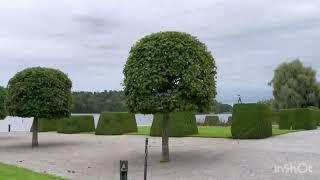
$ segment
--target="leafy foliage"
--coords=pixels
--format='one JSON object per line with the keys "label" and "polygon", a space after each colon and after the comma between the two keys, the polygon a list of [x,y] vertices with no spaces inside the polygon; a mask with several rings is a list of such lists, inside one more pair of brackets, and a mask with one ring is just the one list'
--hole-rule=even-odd
{"label": "leafy foliage", "polygon": [[320,87],[316,80],[316,71],[309,67],[304,67],[300,60],[291,61],[293,62],[280,64],[275,71],[274,76],[270,83],[274,88],[273,92],[277,105],[279,109],[294,108],[306,107],[311,106],[318,106],[319,101]]}
{"label": "leafy foliage", "polygon": [[[169,114],[169,117],[171,121],[169,121],[169,136],[174,137],[181,137],[194,134],[198,134],[198,130],[196,122],[195,114],[192,112],[185,111],[187,112],[173,112]],[[162,134],[162,127],[163,115],[160,113],[158,113],[154,115],[153,122],[151,127],[150,134],[152,136],[161,136]]]}
{"label": "leafy foliage", "polygon": [[265,138],[271,136],[273,136],[272,135],[271,112],[268,107],[264,104],[236,104],[234,106],[232,118],[232,122],[231,129],[232,137],[236,139],[254,139]]}
{"label": "leafy foliage", "polygon": [[122,112],[127,111],[127,109],[123,91],[105,91],[101,92],[72,92],[73,98],[72,113],[98,113],[106,111],[111,112]]}
{"label": "leafy foliage", "polygon": [[7,101],[7,93],[6,89],[0,86],[0,120],[5,118],[7,115],[7,109],[6,105]]}
{"label": "leafy foliage", "polygon": [[194,37],[186,33],[176,32],[160,32],[145,36],[141,39],[131,48],[129,57],[124,68],[124,91],[129,110],[133,112],[149,113],[170,112],[177,110],[195,109],[201,112],[209,110],[213,103],[216,93],[215,83],[216,75],[216,68],[214,60],[210,52],[208,51],[206,46]]}
{"label": "leafy foliage", "polygon": [[63,118],[58,120],[57,123],[57,132],[60,133],[64,133],[68,134],[86,132],[94,132],[95,130],[94,117],[91,115],[75,115],[68,118]]}
{"label": "leafy foliage", "polygon": [[100,114],[100,116],[99,121],[96,130],[96,134],[99,135],[115,135],[132,132],[137,132],[137,126],[135,118],[135,116],[133,113],[121,112],[104,112]]}
{"label": "leafy foliage", "polygon": [[72,83],[70,79],[62,72],[58,70],[50,68],[36,67],[28,68],[22,71],[17,73],[13,78],[11,78],[8,84],[8,108],[10,115],[22,117],[32,117],[45,118],[62,117],[69,116],[71,107],[71,89]]}

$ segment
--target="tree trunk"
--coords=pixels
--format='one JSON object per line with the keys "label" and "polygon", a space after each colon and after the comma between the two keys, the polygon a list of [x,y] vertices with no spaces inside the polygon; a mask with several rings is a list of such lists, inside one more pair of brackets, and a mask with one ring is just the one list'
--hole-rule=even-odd
{"label": "tree trunk", "polygon": [[162,133],[162,158],[161,162],[168,162],[169,160],[169,114],[168,112],[164,112],[163,115]]}
{"label": "tree trunk", "polygon": [[37,147],[38,145],[38,117],[34,117],[33,123],[32,126],[32,147]]}

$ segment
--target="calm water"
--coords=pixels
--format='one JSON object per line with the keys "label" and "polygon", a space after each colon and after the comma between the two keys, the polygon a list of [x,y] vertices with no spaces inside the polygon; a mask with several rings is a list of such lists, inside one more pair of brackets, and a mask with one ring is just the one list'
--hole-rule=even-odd
{"label": "calm water", "polygon": [[[30,131],[31,126],[33,121],[32,118],[28,118],[10,117],[10,116],[3,120],[0,120],[0,132],[7,132],[8,130],[8,124],[12,125],[11,126],[11,131]],[[151,125],[152,123],[153,115],[149,114],[151,115],[136,114],[136,118],[137,124],[141,126],[146,125]],[[219,117],[220,121],[226,122],[229,116],[231,116],[231,114],[217,114]],[[203,122],[205,118],[206,115],[196,115],[196,118],[197,122]],[[97,125],[100,114],[90,114],[94,116],[95,125]]]}

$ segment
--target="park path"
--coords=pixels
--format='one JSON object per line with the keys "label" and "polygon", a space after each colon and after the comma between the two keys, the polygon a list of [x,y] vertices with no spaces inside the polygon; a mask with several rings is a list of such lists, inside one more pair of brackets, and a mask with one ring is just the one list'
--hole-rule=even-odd
{"label": "park path", "polygon": [[[303,179],[318,180],[320,176],[320,130],[297,132],[261,140],[241,140],[187,137],[183,138],[170,138],[171,163],[160,163],[161,138],[150,137],[148,176],[150,180],[205,180],[210,179],[225,180],[286,179]],[[0,162],[14,164],[32,169],[39,172],[45,172],[73,179],[88,180],[119,179],[119,160],[129,160],[129,180],[143,180],[144,146],[144,136],[132,135],[110,136],[96,136],[92,134],[74,134],[40,133],[39,138],[40,147],[31,149],[31,134],[26,132],[17,132],[13,133],[0,133]],[[311,169],[306,172],[306,165]],[[286,172],[285,166],[291,168]]]}

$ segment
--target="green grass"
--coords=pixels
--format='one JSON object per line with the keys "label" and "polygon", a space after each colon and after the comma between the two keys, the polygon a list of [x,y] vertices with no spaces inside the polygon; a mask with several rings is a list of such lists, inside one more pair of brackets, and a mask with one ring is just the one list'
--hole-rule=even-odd
{"label": "green grass", "polygon": [[34,172],[30,170],[23,168],[18,167],[11,165],[0,163],[0,179],[3,180],[21,180],[19,179],[26,180],[63,180],[63,178],[49,175],[47,174]]}
{"label": "green grass", "polygon": [[[231,126],[198,126],[198,128],[199,134],[193,135],[188,136],[191,137],[198,137],[217,138],[230,138],[232,137],[231,132]],[[272,125],[272,136],[275,136],[288,133],[295,132],[299,130],[280,130],[278,126],[279,125]],[[127,134],[134,135],[149,135],[150,131],[150,126],[138,126],[138,132],[133,133],[129,133]]]}

